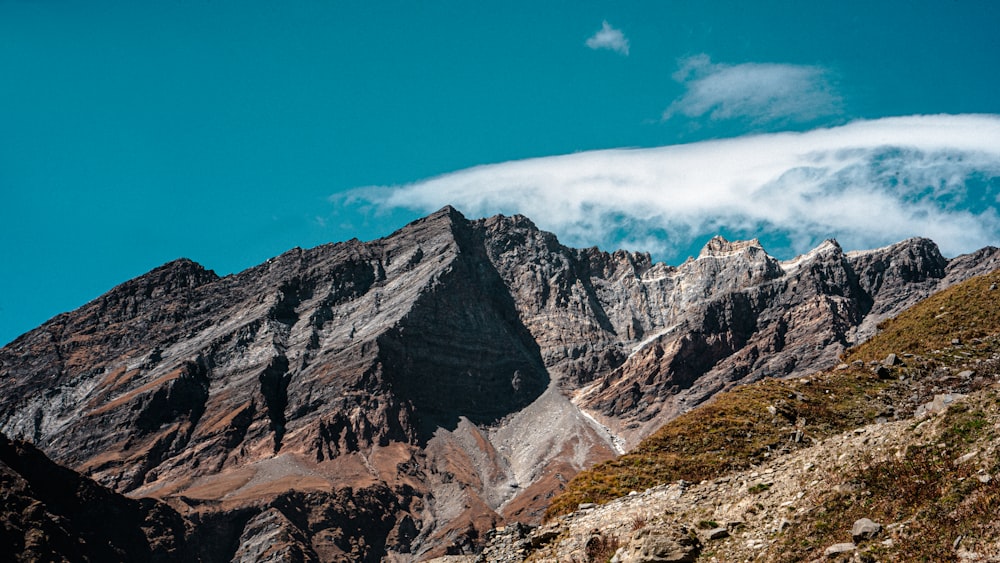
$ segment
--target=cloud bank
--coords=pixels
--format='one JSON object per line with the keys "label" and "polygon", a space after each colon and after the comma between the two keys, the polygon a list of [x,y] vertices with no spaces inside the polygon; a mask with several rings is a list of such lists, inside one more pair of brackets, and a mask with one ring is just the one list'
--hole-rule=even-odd
{"label": "cloud bank", "polygon": [[756,123],[774,123],[807,122],[822,117],[839,114],[842,101],[827,79],[827,72],[820,67],[767,63],[750,63],[731,65],[713,63],[708,55],[702,54],[681,61],[681,67],[672,77],[686,86],[686,93],[666,109],[663,115],[664,121],[680,115],[692,118],[705,116],[713,120],[744,118]]}
{"label": "cloud bank", "polygon": [[607,21],[603,21],[602,28],[592,36],[586,40],[586,46],[594,50],[605,49],[614,51],[626,56],[629,54],[630,43],[622,31],[611,26]]}
{"label": "cloud bank", "polygon": [[800,133],[777,133],[646,149],[605,150],[480,166],[403,186],[362,188],[340,197],[346,205],[373,204],[380,208],[431,211],[450,203],[471,217],[521,213],[570,245],[649,250],[662,260],[683,259],[690,248],[721,232],[740,237],[761,236],[772,253],[789,256],[807,251],[826,238],[836,238],[847,250],[873,248],[914,236],[932,237],[947,256],[967,252],[1000,241],[1000,218],[996,210],[1000,189],[1000,115],[943,115],[887,118]]}

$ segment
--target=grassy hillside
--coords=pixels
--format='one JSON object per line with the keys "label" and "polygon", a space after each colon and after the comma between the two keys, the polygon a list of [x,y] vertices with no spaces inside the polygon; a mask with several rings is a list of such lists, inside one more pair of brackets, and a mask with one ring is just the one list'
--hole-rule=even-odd
{"label": "grassy hillside", "polygon": [[880,360],[890,353],[902,354],[909,353],[933,357],[945,363],[956,363],[943,355],[945,349],[952,348],[962,354],[982,347],[975,341],[997,335],[1000,330],[1000,270],[989,274],[972,279],[927,298],[897,317],[880,323],[878,336],[844,354],[846,361],[861,360],[865,361]]}
{"label": "grassy hillside", "polygon": [[[629,453],[578,474],[552,502],[547,512],[548,519],[574,510],[582,502],[605,502],[633,491],[679,480],[696,482],[755,465],[768,458],[882,418],[907,417],[922,402],[945,390],[967,391],[992,379],[996,373],[996,358],[1000,352],[1000,271],[968,281],[928,298],[897,317],[882,324],[878,336],[844,355],[847,367],[793,380],[766,380],[717,395],[712,401],[671,421]],[[872,362],[881,361],[893,352],[903,361],[881,377],[874,375]],[[875,470],[879,479],[905,478],[906,467],[886,467]],[[961,370],[972,368],[979,374],[976,379],[958,377]]]}
{"label": "grassy hillside", "polygon": [[954,561],[958,546],[978,555],[968,559],[995,561],[1000,557],[1000,519],[1000,458],[995,450],[1000,438],[1000,394],[995,386],[953,406],[931,424],[913,424],[910,432],[926,435],[915,439],[902,455],[861,463],[838,477],[850,486],[819,490],[813,500],[817,504],[809,514],[776,538],[773,560],[789,563],[813,559],[829,545],[850,540],[849,530],[857,519],[866,518],[888,524],[886,533],[862,548],[861,561]]}

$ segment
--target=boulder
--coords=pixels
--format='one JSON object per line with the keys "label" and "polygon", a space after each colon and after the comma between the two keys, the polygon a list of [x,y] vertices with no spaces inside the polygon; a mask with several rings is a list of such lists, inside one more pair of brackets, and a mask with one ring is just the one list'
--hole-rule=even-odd
{"label": "boulder", "polygon": [[852,528],[852,537],[854,542],[858,542],[872,539],[881,532],[882,526],[866,517],[856,520]]}
{"label": "boulder", "polygon": [[696,536],[690,533],[684,528],[651,530],[647,529],[640,530],[633,535],[626,546],[618,551],[612,561],[619,563],[692,563],[697,560],[702,546]]}
{"label": "boulder", "polygon": [[552,526],[540,529],[539,529],[531,534],[529,540],[533,548],[537,548],[547,544],[559,536],[561,530],[557,527]]}
{"label": "boulder", "polygon": [[954,402],[964,398],[965,394],[953,393],[939,394],[935,395],[933,400],[917,408],[915,414],[915,418],[921,418],[926,416],[939,414],[947,409]]}
{"label": "boulder", "polygon": [[881,364],[874,368],[873,373],[880,379],[889,379],[891,376],[891,370],[883,364]]}
{"label": "boulder", "polygon": [[824,555],[828,558],[832,558],[838,555],[853,552],[856,548],[856,544],[849,542],[844,543],[839,543],[831,545],[824,551]]}
{"label": "boulder", "polygon": [[708,540],[717,540],[727,538],[730,534],[728,529],[724,527],[717,527],[704,532],[704,537]]}

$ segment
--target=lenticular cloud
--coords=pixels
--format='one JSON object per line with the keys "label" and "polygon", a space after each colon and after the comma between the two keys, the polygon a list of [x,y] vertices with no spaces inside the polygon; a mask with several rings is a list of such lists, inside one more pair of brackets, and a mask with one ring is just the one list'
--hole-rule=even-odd
{"label": "lenticular cloud", "polygon": [[451,204],[472,216],[523,213],[570,245],[648,250],[668,260],[694,243],[720,232],[783,241],[785,253],[804,252],[825,238],[837,238],[846,249],[872,248],[913,236],[932,237],[947,256],[965,252],[1000,241],[1000,217],[996,210],[1000,189],[1000,116],[990,115],[891,117],[802,133],[780,133],[646,149],[606,150],[480,166],[403,186],[362,188],[351,193],[350,200],[374,203],[380,207],[429,211]]}

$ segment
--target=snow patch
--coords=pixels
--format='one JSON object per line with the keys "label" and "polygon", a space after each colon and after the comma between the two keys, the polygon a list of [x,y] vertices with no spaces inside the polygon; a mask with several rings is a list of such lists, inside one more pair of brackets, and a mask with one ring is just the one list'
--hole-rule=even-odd
{"label": "snow patch", "polygon": [[835,243],[830,240],[826,240],[812,250],[805,254],[797,256],[790,260],[780,262],[779,265],[786,274],[791,274],[795,272],[804,264],[813,260],[818,256],[836,248]]}

